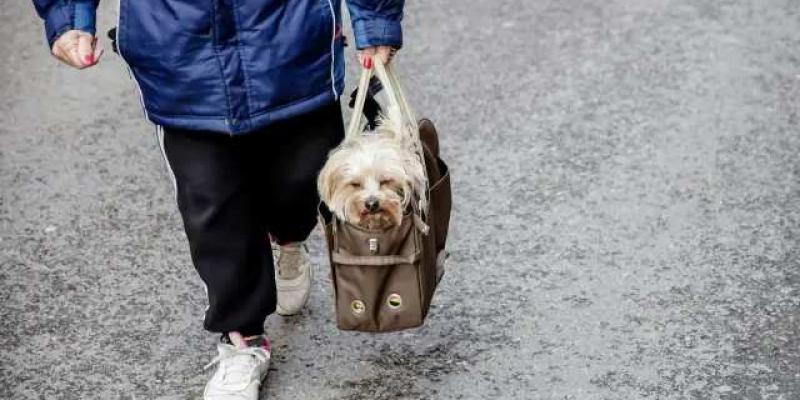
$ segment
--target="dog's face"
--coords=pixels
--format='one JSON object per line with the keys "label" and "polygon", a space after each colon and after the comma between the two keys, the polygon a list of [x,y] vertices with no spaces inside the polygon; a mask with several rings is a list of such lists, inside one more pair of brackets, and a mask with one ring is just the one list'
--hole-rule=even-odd
{"label": "dog's face", "polygon": [[371,230],[384,230],[400,224],[404,213],[415,192],[423,185],[424,173],[418,158],[393,139],[374,135],[368,135],[347,141],[332,152],[319,177],[318,184],[321,199],[337,217],[360,227]]}

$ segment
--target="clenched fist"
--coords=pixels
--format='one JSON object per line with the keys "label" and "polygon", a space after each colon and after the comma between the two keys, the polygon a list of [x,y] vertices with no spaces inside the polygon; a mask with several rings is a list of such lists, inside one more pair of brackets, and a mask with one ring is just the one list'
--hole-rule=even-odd
{"label": "clenched fist", "polygon": [[363,67],[368,69],[372,68],[372,57],[376,56],[380,57],[384,64],[390,63],[396,51],[397,50],[389,46],[373,46],[358,51],[358,57],[359,61]]}
{"label": "clenched fist", "polygon": [[77,69],[82,69],[96,65],[103,53],[103,49],[98,44],[96,37],[88,33],[78,30],[69,30],[61,35],[54,43],[52,49],[52,54],[61,61]]}

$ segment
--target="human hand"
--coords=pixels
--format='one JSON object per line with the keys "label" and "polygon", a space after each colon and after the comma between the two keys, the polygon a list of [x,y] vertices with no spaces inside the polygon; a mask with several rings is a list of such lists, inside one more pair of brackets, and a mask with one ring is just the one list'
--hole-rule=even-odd
{"label": "human hand", "polygon": [[364,68],[368,69],[372,68],[372,58],[376,55],[380,57],[384,64],[390,63],[395,54],[397,49],[395,49],[390,46],[373,46],[358,51],[358,58],[360,63]]}
{"label": "human hand", "polygon": [[66,64],[78,69],[83,69],[97,64],[104,51],[101,46],[98,45],[96,37],[88,33],[78,30],[69,30],[61,35],[54,43],[52,49],[52,54],[58,59]]}

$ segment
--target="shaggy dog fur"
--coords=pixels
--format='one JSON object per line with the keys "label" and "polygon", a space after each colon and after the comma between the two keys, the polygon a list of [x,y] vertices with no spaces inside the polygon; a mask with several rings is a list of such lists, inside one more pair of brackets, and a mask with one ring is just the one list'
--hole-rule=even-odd
{"label": "shaggy dog fur", "polygon": [[377,130],[372,133],[366,133],[347,139],[338,147],[332,151],[318,178],[318,189],[322,200],[338,218],[368,230],[386,230],[400,224],[404,214],[410,203],[424,187],[425,172],[420,160],[409,147],[403,144],[400,132],[401,126],[392,118],[380,120]]}

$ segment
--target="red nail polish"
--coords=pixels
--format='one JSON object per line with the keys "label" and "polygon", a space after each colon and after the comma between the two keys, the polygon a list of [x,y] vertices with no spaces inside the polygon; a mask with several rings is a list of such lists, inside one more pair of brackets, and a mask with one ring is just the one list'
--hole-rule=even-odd
{"label": "red nail polish", "polygon": [[372,59],[371,57],[367,57],[365,60],[365,68],[370,69],[372,68]]}
{"label": "red nail polish", "polygon": [[93,55],[86,55],[84,59],[84,64],[89,65],[94,64],[94,59]]}

